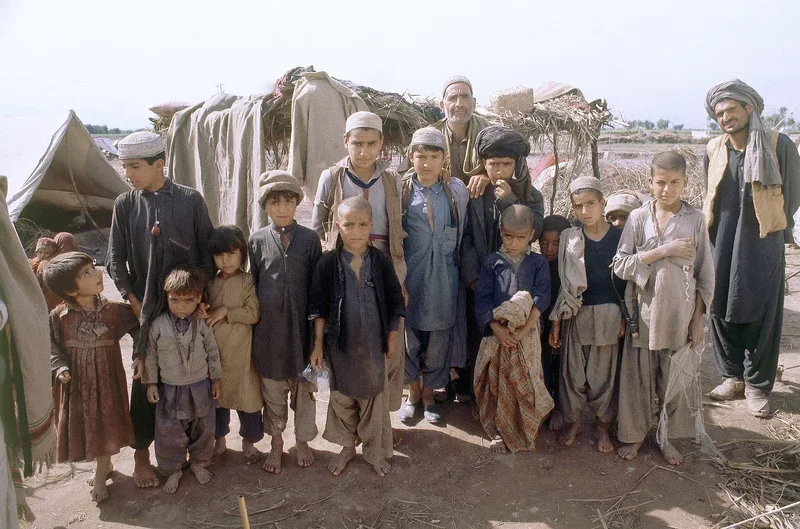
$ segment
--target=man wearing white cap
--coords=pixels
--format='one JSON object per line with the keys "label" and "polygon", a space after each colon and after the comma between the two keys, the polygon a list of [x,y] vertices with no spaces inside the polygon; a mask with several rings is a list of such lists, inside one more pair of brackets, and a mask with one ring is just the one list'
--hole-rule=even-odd
{"label": "man wearing white cap", "polygon": [[[373,227],[370,234],[370,243],[391,257],[399,282],[404,286],[406,274],[403,246],[403,238],[407,235],[403,232],[400,193],[400,176],[391,168],[389,163],[378,158],[383,146],[382,119],[372,112],[360,111],[348,117],[345,128],[344,143],[349,155],[321,173],[312,215],[312,227],[323,241],[323,250],[335,250],[339,236],[336,226],[338,205],[345,199],[358,195],[369,201],[373,211]],[[389,381],[387,388],[390,411],[399,410],[402,401],[404,354],[395,354],[387,366]],[[404,351],[402,322],[398,335],[398,351]]]}
{"label": "man wearing white cap", "polygon": [[134,427],[135,449],[134,482],[138,488],[158,486],[158,480],[150,463],[149,448],[154,438],[155,406],[147,401],[146,390],[140,380],[150,323],[162,312],[165,305],[163,286],[164,277],[174,267],[180,265],[200,266],[209,276],[213,270],[213,259],[205,247],[213,228],[204,199],[195,189],[176,184],[164,176],[165,154],[164,144],[159,134],[143,131],[131,134],[118,143],[119,157],[125,169],[125,175],[134,189],[117,197],[114,208],[109,244],[108,271],[123,298],[129,301],[141,324],[140,337],[134,345],[134,378],[131,394],[130,412]]}

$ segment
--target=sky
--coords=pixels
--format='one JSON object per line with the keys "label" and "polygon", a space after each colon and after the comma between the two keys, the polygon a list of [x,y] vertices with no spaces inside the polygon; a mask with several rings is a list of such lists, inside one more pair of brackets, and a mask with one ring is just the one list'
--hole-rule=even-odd
{"label": "sky", "polygon": [[693,128],[705,128],[704,96],[710,86],[737,76],[762,93],[768,110],[800,104],[800,0],[661,1],[503,0],[304,1],[176,0],[95,1],[83,0],[0,0],[0,116],[59,114],[74,109],[83,122],[127,129],[149,126],[150,106],[169,101],[200,102],[217,92],[219,84],[230,94],[247,95],[272,91],[276,79],[295,66],[311,65],[332,75],[380,90],[440,98],[441,83],[454,73],[470,77],[479,104],[487,104],[492,93],[514,86],[537,87],[549,79],[579,87],[588,99],[606,98],[613,113],[622,120],[666,118]]}

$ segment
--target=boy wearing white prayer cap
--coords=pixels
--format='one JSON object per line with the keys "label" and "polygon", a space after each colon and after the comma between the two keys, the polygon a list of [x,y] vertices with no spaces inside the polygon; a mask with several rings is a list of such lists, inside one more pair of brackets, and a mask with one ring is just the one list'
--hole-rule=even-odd
{"label": "boy wearing white prayer cap", "polygon": [[[162,311],[166,304],[163,286],[165,276],[173,268],[180,265],[200,266],[210,277],[213,271],[213,260],[207,249],[207,242],[213,228],[204,199],[197,190],[176,184],[164,176],[165,147],[160,135],[141,130],[128,136],[118,142],[119,157],[125,170],[125,175],[133,189],[116,198],[109,241],[108,271],[122,297],[130,303],[141,324],[140,336],[146,337],[151,323]],[[134,429],[135,468],[133,477],[136,486],[142,488],[158,486],[158,479],[150,462],[149,448],[154,438],[155,406],[149,403],[141,379],[147,340],[142,338],[134,343],[134,377],[131,393],[130,411]]]}

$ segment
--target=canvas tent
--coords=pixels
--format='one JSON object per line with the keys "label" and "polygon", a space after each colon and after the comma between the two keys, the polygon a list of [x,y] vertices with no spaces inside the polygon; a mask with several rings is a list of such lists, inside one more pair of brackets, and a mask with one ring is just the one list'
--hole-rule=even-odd
{"label": "canvas tent", "polygon": [[115,197],[131,188],[111,165],[75,113],[71,110],[67,116],[0,117],[0,174],[7,175],[9,182],[9,212],[11,220],[15,222],[24,217],[32,220],[44,228],[56,231],[64,229],[70,220],[87,210],[101,227],[109,227]]}

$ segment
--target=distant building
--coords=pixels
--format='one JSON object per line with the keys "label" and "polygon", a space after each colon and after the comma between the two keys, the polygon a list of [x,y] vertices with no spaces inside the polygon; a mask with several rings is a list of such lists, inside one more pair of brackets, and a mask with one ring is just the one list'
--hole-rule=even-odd
{"label": "distant building", "polygon": [[708,130],[693,130],[691,131],[692,139],[695,140],[705,139],[709,138],[709,135],[710,131]]}

